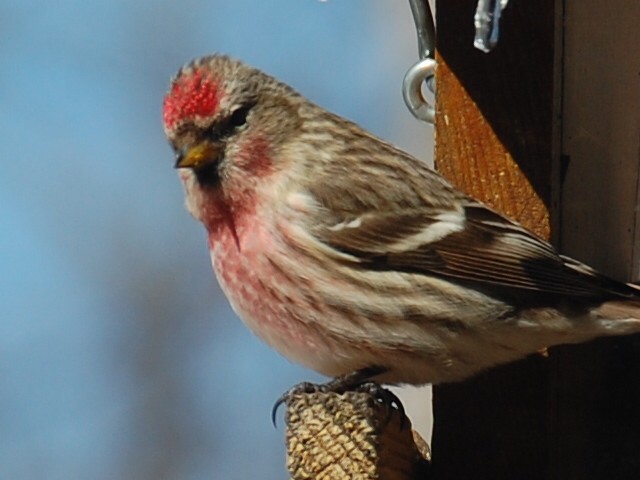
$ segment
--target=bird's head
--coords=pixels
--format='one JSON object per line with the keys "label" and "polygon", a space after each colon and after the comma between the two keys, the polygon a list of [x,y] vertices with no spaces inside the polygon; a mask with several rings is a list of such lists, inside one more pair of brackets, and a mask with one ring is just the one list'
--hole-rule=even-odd
{"label": "bird's head", "polygon": [[179,169],[187,193],[187,205],[192,214],[203,221],[202,210],[213,197],[232,201],[251,194],[262,180],[278,168],[280,149],[294,134],[299,124],[298,108],[302,98],[285,85],[271,77],[241,62],[222,55],[213,55],[193,61],[181,69],[172,81],[169,91],[164,99],[163,116],[165,133],[176,154],[175,167]]}

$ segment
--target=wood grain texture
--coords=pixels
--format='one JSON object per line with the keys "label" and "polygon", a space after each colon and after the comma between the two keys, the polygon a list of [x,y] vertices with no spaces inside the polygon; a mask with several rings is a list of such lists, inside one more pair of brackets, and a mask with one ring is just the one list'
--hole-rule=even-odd
{"label": "wood grain texture", "polygon": [[[495,209],[517,220],[539,236],[549,239],[551,230],[549,208],[545,199],[550,197],[543,187],[539,194],[505,145],[501,141],[470,95],[463,87],[445,61],[440,57],[438,77],[439,99],[447,98],[446,110],[454,114],[441,113],[436,131],[436,168],[457,187]],[[541,174],[546,165],[547,159],[538,163],[537,173]]]}

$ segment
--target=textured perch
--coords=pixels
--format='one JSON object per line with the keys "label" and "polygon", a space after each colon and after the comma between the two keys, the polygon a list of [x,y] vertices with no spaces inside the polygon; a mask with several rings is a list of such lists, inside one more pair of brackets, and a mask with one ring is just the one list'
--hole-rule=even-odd
{"label": "textured perch", "polygon": [[286,400],[287,444],[287,467],[293,480],[309,479],[328,480],[349,478],[363,480],[372,479],[393,480],[428,479],[429,446],[412,429],[408,418],[403,419],[399,411],[381,402],[366,392],[347,392],[343,394],[329,393],[302,393],[290,395]]}

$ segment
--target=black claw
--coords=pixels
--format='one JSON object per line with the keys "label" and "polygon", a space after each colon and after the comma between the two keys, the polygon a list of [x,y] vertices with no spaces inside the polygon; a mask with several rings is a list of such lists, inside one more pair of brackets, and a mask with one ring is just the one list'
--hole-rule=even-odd
{"label": "black claw", "polygon": [[272,408],[271,413],[271,418],[272,424],[277,430],[277,413],[280,407],[285,401],[286,400],[285,395],[287,394],[283,394],[277,399]]}
{"label": "black claw", "polygon": [[403,430],[406,425],[407,416],[403,405],[397,395],[390,390],[385,388],[374,382],[368,382],[361,384],[358,388],[359,391],[368,393],[385,406],[387,415],[386,422],[390,421],[394,409],[400,414],[400,430]]}
{"label": "black claw", "polygon": [[277,399],[272,408],[271,413],[271,418],[273,426],[277,429],[277,413],[279,409],[292,395],[305,393],[307,394],[330,391],[328,387],[327,387],[331,382],[324,384],[316,384],[309,382],[303,382],[296,385],[285,392]]}
{"label": "black claw", "polygon": [[[372,366],[332,379],[331,381],[321,384],[316,384],[308,382],[304,382],[294,386],[279,397],[274,404],[271,411],[271,417],[272,423],[276,429],[277,425],[276,419],[278,410],[292,395],[303,393],[333,392],[341,394],[351,389],[359,390],[363,387],[365,387],[364,391],[369,391],[374,396],[379,399],[387,406],[396,406],[397,410],[401,413],[403,423],[405,418],[404,409],[400,401],[392,392],[381,387],[377,384],[371,381],[372,378],[388,370],[384,367],[376,366]],[[364,386],[369,386],[368,389]]]}

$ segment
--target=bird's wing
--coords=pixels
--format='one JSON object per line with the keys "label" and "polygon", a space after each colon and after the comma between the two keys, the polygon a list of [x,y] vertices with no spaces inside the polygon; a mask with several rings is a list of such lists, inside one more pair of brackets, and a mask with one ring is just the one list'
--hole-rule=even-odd
{"label": "bird's wing", "polygon": [[319,218],[313,220],[313,233],[319,241],[353,259],[358,268],[381,271],[398,271],[410,273],[441,276],[486,287],[493,285],[505,288],[561,295],[601,298],[605,296],[635,296],[633,289],[600,274],[579,262],[559,255],[551,245],[530,233],[518,224],[509,220],[485,206],[459,194],[447,184],[433,185],[434,181],[443,182],[431,171],[424,187],[447,187],[434,203],[433,198],[407,199],[405,195],[400,195],[399,200],[389,196],[389,191],[376,193],[369,185],[369,202],[379,208],[373,209],[364,200],[354,201],[353,194],[366,186],[356,183],[345,189],[340,189],[339,182],[326,188],[333,193],[331,197],[316,195],[324,210],[323,220]]}

